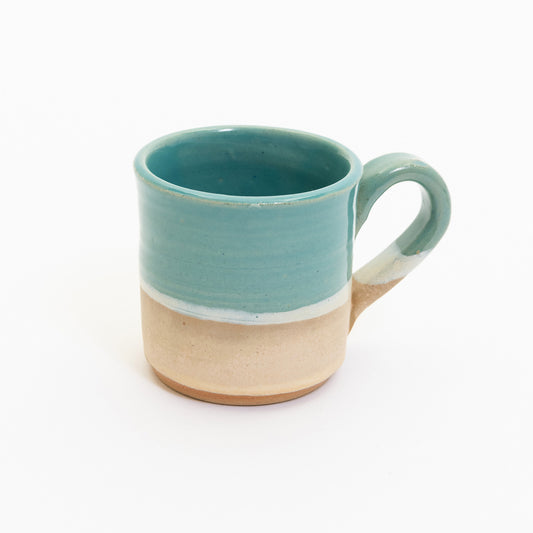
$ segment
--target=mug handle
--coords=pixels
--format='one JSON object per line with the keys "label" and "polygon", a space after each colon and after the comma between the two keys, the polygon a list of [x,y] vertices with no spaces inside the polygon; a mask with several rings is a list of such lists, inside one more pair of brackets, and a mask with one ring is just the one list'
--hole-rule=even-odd
{"label": "mug handle", "polygon": [[440,175],[429,165],[412,155],[401,153],[394,153],[378,157],[366,164],[357,188],[356,203],[355,236],[366,220],[373,205],[382,194],[392,186],[400,182],[413,181],[421,185],[422,203],[419,213],[409,227],[387,248],[372,260],[355,272],[352,277],[352,303],[350,321],[350,330],[361,312],[399,282],[424,259],[435,246],[446,231],[449,222],[451,205],[448,190]]}

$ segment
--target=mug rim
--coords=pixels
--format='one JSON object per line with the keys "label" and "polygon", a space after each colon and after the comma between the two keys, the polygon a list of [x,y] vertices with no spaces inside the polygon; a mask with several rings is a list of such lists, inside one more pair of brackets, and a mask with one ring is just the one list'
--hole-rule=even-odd
{"label": "mug rim", "polygon": [[[345,146],[327,137],[299,130],[267,126],[241,125],[220,125],[177,131],[158,138],[145,145],[137,154],[134,161],[135,174],[146,183],[162,191],[177,195],[206,201],[236,204],[281,204],[307,200],[314,200],[342,192],[353,187],[362,175],[362,164],[356,155]],[[236,130],[265,131],[287,134],[312,139],[337,150],[340,157],[344,157],[349,164],[349,168],[345,175],[327,186],[297,193],[282,195],[254,196],[249,195],[245,196],[208,192],[189,188],[174,184],[156,175],[148,168],[147,159],[152,153],[174,142],[180,137],[188,134],[222,132]]]}

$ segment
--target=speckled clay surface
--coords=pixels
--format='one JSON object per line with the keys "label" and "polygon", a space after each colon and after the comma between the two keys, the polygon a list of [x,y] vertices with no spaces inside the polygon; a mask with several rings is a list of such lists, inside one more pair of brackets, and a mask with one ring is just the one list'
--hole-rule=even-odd
{"label": "speckled clay surface", "polygon": [[[264,127],[222,126],[176,133],[154,141],[140,151],[135,161],[139,192],[141,232],[140,253],[143,334],[146,357],[164,382],[186,394],[218,403],[257,404],[288,400],[313,390],[336,371],[344,359],[346,337],[358,314],[402,279],[425,258],[444,233],[450,216],[449,196],[441,178],[430,166],[409,154],[390,154],[373,160],[363,168],[356,156],[342,145],[325,138],[301,132]],[[382,253],[352,276],[353,241],[375,201],[392,185],[407,180],[420,183],[423,197],[421,211],[409,228]]]}
{"label": "speckled clay surface", "polygon": [[346,339],[349,325],[350,303],[346,303],[332,312],[312,319],[281,324],[263,325],[245,325],[198,319],[173,311],[158,303],[141,290],[141,298],[145,352],[148,361],[159,373],[178,383],[194,389],[219,394],[257,396],[289,393],[317,385],[331,376],[341,365],[345,355]]}

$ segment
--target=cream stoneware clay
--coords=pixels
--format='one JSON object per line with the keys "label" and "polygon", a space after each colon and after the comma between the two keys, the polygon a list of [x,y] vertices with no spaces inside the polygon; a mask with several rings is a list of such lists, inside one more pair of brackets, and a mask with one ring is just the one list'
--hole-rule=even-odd
{"label": "cream stoneware clay", "polygon": [[[415,156],[401,153],[384,155],[362,166],[357,157],[345,147],[329,139],[303,132],[266,127],[221,126],[178,132],[153,141],[140,151],[135,160],[140,210],[140,273],[142,324],[145,355],[157,375],[167,385],[184,394],[211,402],[239,405],[258,405],[284,401],[301,396],[317,388],[339,368],[345,356],[346,338],[358,314],[397,283],[427,256],[446,230],[450,215],[450,201],[446,186],[436,171]],[[352,275],[353,241],[375,201],[391,186],[402,181],[416,181],[422,188],[422,206],[416,219],[387,249]]]}

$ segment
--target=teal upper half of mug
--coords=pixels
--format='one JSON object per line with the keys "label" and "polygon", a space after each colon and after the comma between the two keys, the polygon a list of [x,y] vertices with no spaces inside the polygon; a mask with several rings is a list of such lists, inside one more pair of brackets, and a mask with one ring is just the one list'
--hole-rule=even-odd
{"label": "teal upper half of mug", "polygon": [[275,128],[243,126],[218,126],[174,133],[153,141],[140,151],[135,160],[140,209],[140,267],[142,281],[161,293],[187,303],[222,309],[231,309],[257,313],[289,311],[323,301],[343,289],[351,277],[354,228],[355,190],[363,169],[357,157],[345,147],[326,138],[302,132]]}

